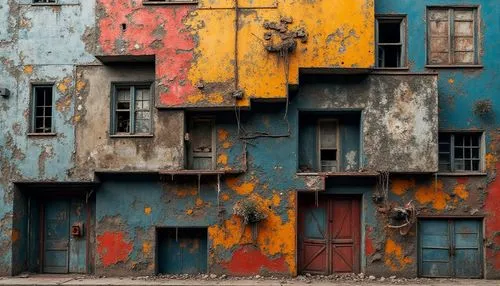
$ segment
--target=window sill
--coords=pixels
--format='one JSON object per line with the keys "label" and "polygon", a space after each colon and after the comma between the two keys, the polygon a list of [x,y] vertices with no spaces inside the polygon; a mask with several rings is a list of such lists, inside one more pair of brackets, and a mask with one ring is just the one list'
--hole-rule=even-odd
{"label": "window sill", "polygon": [[152,134],[112,134],[114,135],[109,135],[110,138],[151,138],[155,136]]}
{"label": "window sill", "polygon": [[62,6],[62,4],[60,3],[30,3],[31,6]]}
{"label": "window sill", "polygon": [[438,171],[437,176],[487,176],[487,173],[483,172],[439,172]]}
{"label": "window sill", "polygon": [[57,133],[28,133],[27,136],[32,137],[52,137],[57,135]]}
{"label": "window sill", "polygon": [[298,176],[314,176],[335,177],[350,176],[355,177],[368,177],[377,176],[380,174],[376,172],[365,171],[355,172],[350,171],[352,172],[299,172],[295,174]]}
{"label": "window sill", "polygon": [[397,67],[393,68],[387,67],[374,67],[373,70],[378,71],[408,71],[409,69],[409,67]]}
{"label": "window sill", "polygon": [[190,4],[198,4],[198,1],[148,1],[150,2],[143,1],[143,5],[147,6],[148,5],[176,5],[183,4],[181,5]]}
{"label": "window sill", "polygon": [[483,65],[427,65],[424,67],[431,69],[447,69],[464,68],[479,69],[483,68]]}

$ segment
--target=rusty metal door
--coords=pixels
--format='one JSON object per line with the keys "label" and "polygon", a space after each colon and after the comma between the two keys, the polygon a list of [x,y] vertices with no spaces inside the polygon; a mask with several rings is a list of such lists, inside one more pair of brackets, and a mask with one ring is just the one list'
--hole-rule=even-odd
{"label": "rusty metal door", "polygon": [[333,273],[350,272],[359,272],[360,268],[359,264],[360,260],[359,256],[360,246],[360,203],[359,199],[352,197],[332,197],[322,196],[316,201],[314,195],[304,195],[299,198],[298,232],[299,248],[299,254],[298,263],[300,272],[328,275]]}
{"label": "rusty metal door", "polygon": [[48,273],[68,273],[69,263],[69,240],[70,228],[69,224],[70,210],[70,204],[68,200],[55,199],[44,202],[43,214],[44,223],[43,260],[43,272]]}

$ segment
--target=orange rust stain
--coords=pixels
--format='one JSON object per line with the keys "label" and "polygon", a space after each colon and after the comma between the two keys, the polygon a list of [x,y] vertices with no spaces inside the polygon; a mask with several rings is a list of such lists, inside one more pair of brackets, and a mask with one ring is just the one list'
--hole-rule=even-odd
{"label": "orange rust stain", "polygon": [[197,198],[195,202],[195,205],[198,207],[200,207],[204,205],[204,201],[200,198]]}
{"label": "orange rust stain", "polygon": [[20,232],[18,230],[14,229],[13,228],[11,236],[12,242],[13,243],[17,242],[19,240],[20,236]]}
{"label": "orange rust stain", "polygon": [[463,200],[467,200],[469,196],[469,192],[468,192],[465,184],[457,184],[454,189],[453,191],[455,195],[456,195]]}
{"label": "orange rust stain", "polygon": [[392,182],[392,186],[391,190],[394,194],[398,195],[402,195],[406,193],[409,189],[415,187],[415,180],[413,179],[409,180],[399,179],[394,179]]}
{"label": "orange rust stain", "polygon": [[180,198],[183,198],[188,196],[192,196],[197,194],[197,187],[195,186],[178,186],[180,187],[176,188],[176,196]]}
{"label": "orange rust stain", "polygon": [[[295,226],[296,222],[295,201],[295,195],[291,193],[287,200],[280,199],[281,204],[288,203],[287,220],[283,221],[281,215],[276,213],[268,207],[273,206],[275,202],[272,198],[268,199],[263,198],[253,193],[249,198],[255,201],[266,211],[267,218],[259,223],[256,245],[261,252],[269,256],[282,255],[291,273],[296,273],[295,254],[296,249],[295,240]],[[237,245],[253,243],[251,229],[250,225],[244,228],[241,220],[238,216],[233,216],[229,219],[224,221],[222,225],[214,225],[209,227],[208,232],[213,244],[214,248],[221,247],[225,249],[230,249]]]}
{"label": "orange rust stain", "polygon": [[81,80],[78,80],[76,86],[76,90],[79,91],[83,90],[86,86],[86,82]]}
{"label": "orange rust stain", "polygon": [[229,142],[227,141],[223,143],[222,146],[223,148],[227,149],[231,147],[233,145]]}
{"label": "orange rust stain", "polygon": [[447,204],[450,199],[449,195],[443,191],[443,185],[442,181],[438,181],[428,186],[419,186],[415,195],[416,200],[422,204],[432,203],[433,208],[437,210],[444,210]]}
{"label": "orange rust stain", "polygon": [[229,135],[228,131],[224,129],[218,129],[217,133],[218,135],[218,140],[221,142],[226,141],[228,139],[228,135]]}
{"label": "orange rust stain", "polygon": [[228,158],[227,154],[220,154],[217,159],[217,163],[225,165],[227,165],[228,161]]}
{"label": "orange rust stain", "polygon": [[23,68],[23,72],[26,74],[32,74],[33,72],[33,66],[31,65],[25,65]]}
{"label": "orange rust stain", "polygon": [[150,254],[151,254],[152,250],[152,243],[150,242],[144,242],[142,245],[142,252],[147,255]]}
{"label": "orange rust stain", "polygon": [[193,214],[193,210],[191,209],[187,209],[186,212],[187,215],[192,215]]}
{"label": "orange rust stain", "polygon": [[222,194],[221,198],[222,198],[223,201],[228,201],[230,198],[231,197],[227,194]]}
{"label": "orange rust stain", "polygon": [[396,242],[389,238],[386,243],[385,250],[385,264],[387,265],[394,271],[400,270],[404,268],[409,264],[413,263],[413,259],[404,255],[403,251],[402,246],[397,244]]}
{"label": "orange rust stain", "polygon": [[115,264],[119,262],[125,262],[130,254],[133,247],[133,243],[125,241],[123,232],[105,232],[101,235],[97,235],[97,250],[100,259],[103,266],[107,267],[111,265]]}
{"label": "orange rust stain", "polygon": [[454,84],[454,79],[453,78],[449,78],[448,80],[449,84]]}
{"label": "orange rust stain", "polygon": [[236,192],[241,195],[247,195],[253,192],[255,188],[256,184],[253,182],[244,182],[240,184],[238,184],[239,182],[238,178],[229,178],[225,181],[229,187],[230,188]]}
{"label": "orange rust stain", "polygon": [[486,169],[489,170],[494,170],[497,161],[497,157],[494,155],[490,153],[488,153],[485,155]]}
{"label": "orange rust stain", "polygon": [[281,198],[279,194],[278,193],[274,193],[276,194],[273,194],[272,200],[272,204],[274,207],[278,207],[279,206],[281,202]]}
{"label": "orange rust stain", "polygon": [[150,215],[152,211],[151,207],[146,207],[144,208],[144,212],[146,215]]}
{"label": "orange rust stain", "polygon": [[62,81],[57,84],[57,88],[61,93],[65,94],[68,90],[72,80],[68,77],[67,77],[62,80],[64,81]]}

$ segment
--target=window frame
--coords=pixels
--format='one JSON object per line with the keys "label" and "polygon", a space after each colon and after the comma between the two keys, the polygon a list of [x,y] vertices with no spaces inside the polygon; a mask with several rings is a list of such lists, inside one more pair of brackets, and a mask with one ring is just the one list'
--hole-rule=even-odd
{"label": "window frame", "polygon": [[[340,134],[340,123],[338,119],[334,118],[320,118],[317,120],[316,141],[317,141],[316,146],[317,164],[317,168],[318,172],[330,173],[333,172],[340,172],[341,163],[340,161],[341,157]],[[336,126],[336,171],[323,171],[322,164],[321,155],[321,151],[323,148],[321,148],[321,130],[320,125],[325,122],[330,122],[330,123],[334,122]],[[324,148],[326,149],[333,149],[331,148]]]}
{"label": "window frame", "polygon": [[[186,167],[190,170],[215,170],[217,166],[217,162],[216,160],[217,156],[216,129],[216,120],[215,116],[194,116],[189,119],[188,133],[190,138],[189,139],[187,151],[188,158],[187,159],[187,163]],[[210,122],[211,126],[211,144],[212,148],[211,157],[211,167],[208,169],[195,169],[193,166],[194,162],[193,141],[192,142],[193,135],[192,131],[194,128],[195,122],[200,121]]]}
{"label": "window frame", "polygon": [[[425,16],[426,22],[426,35],[425,39],[426,43],[426,47],[425,51],[426,55],[426,67],[431,68],[482,68],[480,53],[481,43],[481,16],[480,5],[433,5],[431,6],[426,6]],[[452,35],[454,28],[455,19],[453,17],[455,10],[472,10],[474,14],[473,25],[474,59],[474,63],[469,64],[465,63],[456,63],[453,55],[455,50],[454,43],[455,35]],[[448,46],[449,50],[448,55],[449,60],[448,63],[442,63],[436,64],[430,63],[430,51],[429,53],[430,45],[430,21],[429,19],[430,11],[434,9],[439,10],[447,10],[449,24],[448,31],[449,41]]]}
{"label": "window frame", "polygon": [[[111,82],[111,97],[110,104],[111,102],[110,131],[110,137],[153,137],[154,133],[153,126],[153,114],[154,96],[154,90],[153,83],[149,81],[144,82]],[[147,88],[149,89],[150,97],[149,109],[150,115],[149,123],[150,125],[150,129],[148,133],[135,133],[135,116],[136,106],[135,108],[136,96],[135,91],[137,87]],[[117,110],[116,106],[117,98],[117,88],[126,88],[130,88],[130,132],[127,133],[123,132],[117,132],[116,128],[117,116],[116,114]]]}
{"label": "window frame", "polygon": [[[440,130],[438,133],[438,173],[441,174],[484,174],[485,170],[485,132],[480,130],[462,131],[444,130]],[[478,170],[456,170],[455,163],[455,158],[454,154],[455,150],[455,143],[454,139],[456,135],[465,135],[470,136],[475,135],[479,136],[479,166]],[[440,167],[439,157],[442,152],[439,151],[439,146],[441,142],[439,138],[443,134],[450,135],[450,145],[449,158],[450,170],[441,170]]]}
{"label": "window frame", "polygon": [[36,6],[45,6],[49,5],[47,6],[54,5],[60,5],[59,0],[55,0],[52,2],[35,2],[35,0],[31,0],[31,3],[29,4]]}
{"label": "window frame", "polygon": [[[41,136],[48,136],[55,135],[54,117],[55,115],[54,110],[55,112],[55,102],[54,104],[55,96],[55,82],[36,82],[30,84],[30,102],[31,100],[30,107],[30,124],[29,131],[28,135]],[[51,118],[50,122],[51,122],[50,132],[36,132],[36,107],[37,109],[36,100],[36,87],[50,87],[52,92],[51,93]]]}
{"label": "window frame", "polygon": [[[408,23],[406,14],[376,14],[375,17],[375,69],[383,69],[404,70],[408,69],[408,33]],[[401,54],[400,59],[401,63],[400,67],[383,67],[379,66],[379,20],[386,21],[400,21],[400,32]],[[385,45],[391,45],[390,43]]]}

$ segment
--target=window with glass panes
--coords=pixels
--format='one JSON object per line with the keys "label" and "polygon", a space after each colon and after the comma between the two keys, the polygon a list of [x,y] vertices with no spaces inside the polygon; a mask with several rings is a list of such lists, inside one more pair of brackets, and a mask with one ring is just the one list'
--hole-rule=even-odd
{"label": "window with glass panes", "polygon": [[444,172],[476,172],[481,171],[481,151],[482,133],[453,133],[443,132],[439,134],[439,171]]}
{"label": "window with glass panes", "polygon": [[125,134],[151,134],[152,93],[150,84],[138,85],[127,85],[115,84],[113,90],[113,107],[112,130],[112,134],[116,135]]}
{"label": "window with glass panes", "polygon": [[31,132],[33,133],[42,134],[53,133],[53,85],[33,85],[32,90],[32,113]]}

